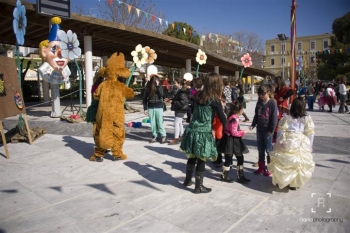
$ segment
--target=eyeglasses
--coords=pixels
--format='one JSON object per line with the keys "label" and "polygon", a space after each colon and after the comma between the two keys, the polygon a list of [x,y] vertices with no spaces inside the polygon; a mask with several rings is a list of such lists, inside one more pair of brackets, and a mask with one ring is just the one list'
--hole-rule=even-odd
{"label": "eyeglasses", "polygon": [[260,96],[264,96],[268,93],[266,92],[261,92],[257,94]]}

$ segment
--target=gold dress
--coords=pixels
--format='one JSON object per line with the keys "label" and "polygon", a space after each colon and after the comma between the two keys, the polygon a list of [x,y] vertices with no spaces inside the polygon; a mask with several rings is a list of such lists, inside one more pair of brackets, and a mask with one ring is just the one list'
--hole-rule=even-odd
{"label": "gold dress", "polygon": [[292,116],[284,114],[279,122],[278,127],[279,129],[276,142],[274,146],[274,150],[270,152],[271,162],[268,166],[268,170],[273,174],[272,178],[272,182],[274,185],[278,184],[279,188],[282,189],[287,186],[299,188],[303,186],[311,177],[314,170],[315,165],[312,154],[311,155],[314,135],[314,124],[310,116],[306,116],[301,118],[292,118]]}

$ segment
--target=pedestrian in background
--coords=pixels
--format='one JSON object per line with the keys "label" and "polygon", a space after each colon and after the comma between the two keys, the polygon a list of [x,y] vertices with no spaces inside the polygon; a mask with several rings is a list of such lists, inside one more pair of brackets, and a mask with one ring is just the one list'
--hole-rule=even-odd
{"label": "pedestrian in background", "polygon": [[[242,105],[245,110],[246,106],[246,101],[244,96],[244,92],[243,83],[241,79],[238,81],[238,85],[237,87],[239,90],[238,96],[237,98],[238,100]],[[243,122],[249,122],[249,118],[247,116],[245,112],[243,112],[242,115],[243,115],[245,119],[244,118]]]}
{"label": "pedestrian in background", "polygon": [[224,84],[224,89],[223,91],[225,99],[226,105],[225,109],[225,113],[228,113],[229,111],[229,107],[232,102],[232,89],[229,84],[229,82],[226,78],[223,82]]}
{"label": "pedestrian in background", "polygon": [[[341,113],[345,113],[349,111],[347,106],[346,104],[347,96],[347,92],[348,90],[346,86],[346,81],[345,79],[341,79],[339,83],[339,94],[340,104],[338,112]],[[344,110],[345,108],[345,112]]]}
{"label": "pedestrian in background", "polygon": [[191,83],[190,81],[183,81],[185,80],[181,81],[181,87],[177,92],[174,98],[172,99],[171,108],[172,111],[175,111],[174,126],[174,139],[169,142],[169,145],[172,145],[179,144],[184,131],[183,126],[183,119],[189,108],[189,98],[190,90],[189,90]]}

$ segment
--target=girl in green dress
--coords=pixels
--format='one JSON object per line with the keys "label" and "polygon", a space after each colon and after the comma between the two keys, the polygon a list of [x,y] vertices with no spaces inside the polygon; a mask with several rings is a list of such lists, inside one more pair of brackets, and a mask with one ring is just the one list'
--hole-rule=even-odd
{"label": "girl in green dress", "polygon": [[186,177],[183,185],[188,186],[192,185],[191,178],[195,169],[195,186],[194,193],[207,193],[212,190],[203,186],[203,178],[206,160],[208,159],[215,161],[217,156],[217,152],[215,140],[212,129],[213,121],[216,112],[224,127],[226,124],[226,119],[220,99],[223,91],[223,82],[221,76],[216,73],[208,73],[203,80],[203,86],[201,90],[199,90],[194,101],[194,111],[192,120],[184,132],[180,147],[184,152],[188,158],[186,169]]}

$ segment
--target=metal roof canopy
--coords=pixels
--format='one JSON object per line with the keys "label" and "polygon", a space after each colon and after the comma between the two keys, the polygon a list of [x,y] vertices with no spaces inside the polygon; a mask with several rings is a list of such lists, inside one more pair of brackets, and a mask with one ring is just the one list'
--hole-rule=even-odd
{"label": "metal roof canopy", "polygon": [[[198,65],[195,59],[198,49],[202,47],[196,45],[182,40],[157,33],[125,25],[90,17],[71,13],[71,19],[62,18],[61,29],[66,31],[70,29],[77,34],[80,44],[80,48],[84,51],[84,35],[92,35],[92,52],[94,56],[109,56],[115,52],[122,52],[127,60],[133,61],[130,53],[135,49],[136,45],[149,46],[155,50],[158,56],[155,64],[168,67],[181,68],[185,68],[185,59],[192,59],[192,66]],[[49,30],[49,17],[36,13],[36,5],[23,1],[22,3],[26,8],[27,23],[24,47],[37,47],[41,41],[48,38]],[[0,43],[9,44],[15,44],[15,37],[12,26],[13,16],[13,11],[17,0],[0,0]],[[220,66],[219,71],[221,75],[229,75],[234,76],[234,71],[241,69],[242,64],[219,56],[219,55],[205,50],[207,57],[207,61],[205,65],[200,66],[200,72],[214,72],[214,66]],[[263,69],[250,67],[244,69],[244,75],[272,76],[275,74]]]}

